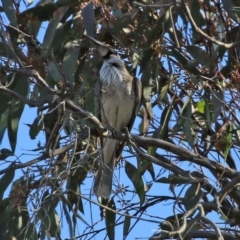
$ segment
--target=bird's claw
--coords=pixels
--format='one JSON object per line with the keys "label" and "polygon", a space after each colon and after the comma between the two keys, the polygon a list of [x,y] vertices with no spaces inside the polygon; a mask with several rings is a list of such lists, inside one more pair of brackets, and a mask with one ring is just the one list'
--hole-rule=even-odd
{"label": "bird's claw", "polygon": [[126,133],[127,140],[130,140],[131,138],[131,136],[127,127],[125,127],[125,129],[124,127],[122,131]]}
{"label": "bird's claw", "polygon": [[116,130],[113,128],[111,127],[107,130],[109,131],[109,135],[112,137],[115,137],[117,134]]}

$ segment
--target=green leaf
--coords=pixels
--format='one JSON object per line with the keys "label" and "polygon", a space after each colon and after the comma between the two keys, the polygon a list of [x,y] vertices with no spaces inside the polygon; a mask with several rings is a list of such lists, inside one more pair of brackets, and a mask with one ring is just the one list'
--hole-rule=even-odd
{"label": "green leaf", "polygon": [[140,124],[139,125],[139,132],[143,134],[146,134],[147,133],[150,126],[150,121],[152,117],[153,119],[153,115],[152,104],[151,102],[147,102],[146,101],[145,106],[142,107],[140,111],[141,117],[142,115],[142,120]]}
{"label": "green leaf", "polygon": [[29,223],[29,222],[25,225],[23,226],[26,226],[27,230],[26,228],[26,233],[24,234],[26,237],[26,239],[31,240],[37,240],[39,239],[38,236],[35,226],[33,223]]}
{"label": "green leaf", "polygon": [[189,179],[185,178],[181,176],[179,176],[175,174],[171,174],[167,177],[169,178],[163,177],[158,179],[154,182],[160,183],[173,184],[181,185],[183,184],[187,184],[189,183]]}
{"label": "green leaf", "polygon": [[202,100],[198,102],[197,103],[196,107],[199,112],[203,114],[204,114],[205,104],[205,100]]}
{"label": "green leaf", "polygon": [[160,122],[161,128],[161,130],[159,136],[160,139],[167,140],[168,138],[168,134],[169,130],[168,127],[170,119],[172,112],[172,107],[166,106],[162,113]]}
{"label": "green leaf", "polygon": [[[23,200],[22,203],[19,209],[18,208],[19,220],[21,221],[18,221],[18,232],[19,239],[26,239],[33,240],[37,240],[37,234],[36,229],[33,223],[29,223],[31,222],[29,215],[29,212],[27,211],[28,207],[27,208],[27,203],[26,198],[24,202]],[[13,226],[16,226],[15,223],[12,223]],[[14,215],[13,215],[14,217],[16,216]]]}
{"label": "green leaf", "polygon": [[63,77],[62,72],[59,71],[61,71],[60,66],[58,67],[55,62],[51,61],[49,61],[47,68],[48,68],[48,72],[51,78],[57,83],[58,83],[63,80],[63,79],[64,75]]}
{"label": "green leaf", "polygon": [[41,233],[45,236],[46,232],[48,234],[52,237],[57,237],[59,234],[60,229],[59,228],[59,224],[57,216],[55,212],[55,209],[58,203],[58,202],[57,198],[53,195],[49,195],[49,193],[47,190],[43,195],[41,203],[41,209],[39,212],[39,217],[41,221]]}
{"label": "green leaf", "polygon": [[[4,94],[0,94],[0,117],[1,115],[0,120],[5,113],[6,115],[6,111],[11,103],[12,98],[8,96],[7,96]],[[6,76],[2,77],[1,82],[3,85],[7,84],[5,85],[9,84],[13,77],[14,80],[10,86],[8,88],[11,90],[15,90],[15,89],[17,82],[14,74],[10,74],[8,75],[4,75]]]}
{"label": "green leaf", "polygon": [[[2,239],[6,239],[7,231],[8,228],[9,230],[9,222],[11,215],[12,211],[10,209],[6,210],[5,208],[5,211],[1,211],[0,214],[0,238]],[[7,209],[7,206],[6,207]]]}
{"label": "green leaf", "polygon": [[196,75],[201,75],[201,73],[196,67],[191,64],[189,64],[189,59],[185,57],[182,53],[180,53],[178,49],[172,48],[171,51],[166,52],[166,55],[171,56],[173,56],[182,66],[182,68],[186,70],[190,73]]}
{"label": "green leaf", "polygon": [[200,65],[204,66],[212,72],[214,70],[215,66],[215,65],[209,54],[205,52],[202,48],[195,46],[186,46],[186,49],[192,56],[197,63],[198,64],[202,64]]}
{"label": "green leaf", "polygon": [[184,134],[185,134],[187,141],[191,147],[192,145],[193,147],[193,139],[191,127],[192,120],[191,118],[192,112],[191,101],[190,97],[188,97],[182,109],[181,115],[180,119],[178,123],[181,127],[182,126]]}
{"label": "green leaf", "polygon": [[29,135],[31,139],[36,139],[36,137],[43,128],[43,123],[42,116],[37,116],[34,120],[32,124],[28,124],[26,125],[30,127],[29,131]]}
{"label": "green leaf", "polygon": [[[7,123],[8,135],[11,147],[13,152],[15,152],[15,149],[17,141],[17,133],[20,119],[24,109],[25,104],[23,102],[13,99],[12,98],[11,104],[10,102],[7,120]],[[19,94],[24,97],[26,97],[28,92],[28,78],[27,78],[24,76],[23,76],[18,79],[15,87],[14,90],[15,91]]]}
{"label": "green leaf", "polygon": [[5,132],[7,128],[8,122],[8,117],[9,109],[6,109],[4,113],[2,114],[0,124],[0,143],[1,143],[4,136]]}
{"label": "green leaf", "polygon": [[[140,67],[141,65],[140,73],[142,73],[143,69],[146,69],[144,68],[148,69],[150,65],[151,59],[154,52],[154,49],[150,48],[148,48],[144,50],[142,55],[143,56],[139,58],[141,59],[140,62]],[[143,79],[143,86],[147,86],[148,85],[147,82],[148,84],[148,79],[146,80],[145,78],[141,78]],[[145,82],[145,81],[147,81],[146,85]]]}
{"label": "green leaf", "polygon": [[203,193],[201,189],[201,184],[199,183],[197,184],[193,184],[188,188],[182,201],[185,207],[186,211],[188,211],[190,210],[197,205],[200,201],[203,195]]}
{"label": "green leaf", "polygon": [[[128,233],[129,229],[131,225],[131,217],[129,216],[125,216],[124,224],[123,229],[123,237],[126,237]],[[129,215],[129,214],[128,210],[125,214]]]}
{"label": "green leaf", "polygon": [[11,212],[8,207],[11,202],[10,198],[8,198],[10,197],[6,198],[0,201],[0,236],[4,235],[1,233],[5,232],[6,228],[5,229],[1,227],[7,222],[8,222],[8,220],[10,216],[10,212]]}
{"label": "green leaf", "polygon": [[29,30],[29,34],[33,36],[33,39],[37,39],[38,34],[41,26],[42,24],[42,22],[38,20],[34,20],[36,21],[29,21],[27,26]]}
{"label": "green leaf", "polygon": [[169,184],[171,182],[169,178],[165,177],[163,177],[156,180],[156,182],[160,183],[164,183]]}
{"label": "green leaf", "polygon": [[11,217],[9,223],[9,227],[10,231],[8,233],[13,239],[17,237],[17,236],[21,236],[22,230],[24,226],[23,225],[23,213],[20,206],[17,206],[17,207],[11,210]]}
{"label": "green leaf", "polygon": [[[109,240],[114,240],[115,238],[115,227],[116,213],[108,210],[106,209],[105,221],[107,233]],[[108,207],[114,210],[115,212],[116,210],[116,208],[115,203],[113,199],[113,198],[108,202],[107,207]]]}
{"label": "green leaf", "polygon": [[213,107],[211,102],[207,101],[205,101],[204,110],[204,114],[206,121],[206,122],[210,128],[211,124],[212,126],[213,114]]}
{"label": "green leaf", "polygon": [[145,199],[145,195],[144,184],[141,176],[139,172],[136,168],[136,167],[132,165],[132,164],[127,161],[125,161],[125,171],[128,177],[132,182],[140,199],[140,205],[142,205],[144,203]]}
{"label": "green leaf", "polygon": [[15,148],[17,143],[17,133],[20,119],[24,108],[24,104],[22,102],[14,100],[12,100],[12,103],[9,109],[8,120],[8,135],[11,147],[13,152],[15,152]]}
{"label": "green leaf", "polygon": [[[161,130],[161,125],[159,128],[155,129],[152,135],[152,138],[155,139],[159,139],[160,134]],[[152,156],[154,156],[156,152],[156,150],[159,148],[155,147],[149,146],[151,147],[148,147],[147,153]]]}
{"label": "green leaf", "polygon": [[21,115],[23,111],[24,106],[21,101],[12,100],[11,106],[9,107],[8,122],[8,135],[11,147],[13,152],[15,152],[15,148],[17,143],[17,135],[18,127]]}
{"label": "green leaf", "polygon": [[193,147],[194,141],[191,128],[191,122],[192,124],[191,120],[187,120],[185,124],[183,126],[183,131],[186,137],[188,144],[192,147]]}
{"label": "green leaf", "polygon": [[56,0],[56,5],[61,6],[72,5],[75,4],[73,3],[78,4],[78,1],[74,0],[58,0],[57,2]]}
{"label": "green leaf", "polygon": [[36,20],[42,21],[46,21],[51,19],[53,15],[53,13],[57,10],[57,6],[53,3],[45,3],[45,4],[43,3],[48,1],[46,0],[45,1],[41,1],[41,5],[40,3],[39,5],[28,9],[24,11],[20,14],[21,19],[25,20],[38,21]]}
{"label": "green leaf", "polygon": [[155,178],[155,174],[153,166],[153,164],[149,161],[142,157],[139,156],[137,157],[140,163],[139,171],[140,175],[143,175],[146,171],[147,170],[150,174],[153,180]]}
{"label": "green leaf", "polygon": [[226,133],[225,131],[219,142],[222,148],[221,150],[223,151],[224,157],[226,159],[230,150],[232,145],[233,145],[233,124],[231,123],[227,126]]}
{"label": "green leaf", "polygon": [[67,196],[68,202],[69,203],[70,203],[69,211],[70,210],[73,208],[74,204],[77,204],[77,197],[79,193],[80,193],[78,184],[76,178],[74,176],[70,176],[68,179],[66,188],[69,193]]}
{"label": "green leaf", "polygon": [[[165,221],[160,223],[161,229],[162,230],[168,231],[172,231],[172,230],[171,226],[178,224],[176,222],[177,220],[179,224],[180,219],[182,219],[183,215],[184,214],[176,214],[171,216],[170,216],[165,219]],[[151,240],[155,239],[153,238],[151,238]],[[169,225],[170,222],[171,225]]]}
{"label": "green leaf", "polygon": [[222,106],[223,106],[225,101],[224,100],[224,96],[223,92],[221,88],[216,89],[218,90],[212,90],[212,101],[214,112],[213,121],[214,123],[217,119],[221,111]]}
{"label": "green leaf", "polygon": [[75,75],[78,59],[80,52],[80,47],[78,43],[74,42],[68,42],[65,47],[67,50],[64,56],[62,66],[62,70],[68,83],[75,83]]}
{"label": "green leaf", "polygon": [[16,15],[16,11],[13,6],[13,1],[6,0],[2,0],[2,4],[4,11],[8,18],[10,22],[10,26],[11,25],[16,28],[18,28],[17,18]]}
{"label": "green leaf", "polygon": [[[81,189],[79,186],[80,190],[80,193],[78,207],[79,211],[83,213],[84,215],[84,209],[82,199],[80,196],[81,196]],[[87,222],[86,224],[88,225]]]}
{"label": "green leaf", "polygon": [[136,16],[138,12],[138,9],[133,9],[131,10],[125,14],[123,14],[121,18],[118,19],[116,23],[115,23],[113,28],[111,30],[112,35],[116,35],[117,34],[121,31],[123,30],[123,28],[127,27],[133,20]]}
{"label": "green leaf", "polygon": [[57,26],[67,10],[68,10],[68,7],[61,7],[56,10],[55,10],[53,14],[53,18],[51,19],[46,31],[43,42],[42,47],[41,56],[45,58],[47,55],[53,40]]}
{"label": "green leaf", "polygon": [[148,36],[148,43],[149,45],[157,39],[162,36],[167,32],[172,25],[171,18],[173,17],[175,23],[176,14],[177,13],[173,14],[172,13],[170,9],[166,10],[163,15],[162,13],[160,17],[152,28],[150,33]]}
{"label": "green leaf", "polygon": [[224,8],[228,14],[230,18],[232,18],[234,21],[239,22],[240,14],[239,10],[240,6],[240,4],[238,0],[222,0],[222,1]]}
{"label": "green leaf", "polygon": [[136,69],[138,65],[140,58],[140,57],[135,51],[133,54],[133,58],[132,56],[133,60],[132,69]]}
{"label": "green leaf", "polygon": [[14,156],[13,152],[11,150],[4,148],[0,150],[0,160],[4,160],[8,157],[10,156]]}
{"label": "green leaf", "polygon": [[71,28],[72,24],[72,20],[70,18],[70,20],[63,24],[59,24],[57,27],[52,43],[52,45],[54,52],[55,56],[57,57],[57,56],[62,58],[62,53],[63,55],[62,49],[65,43],[69,37],[69,35]]}
{"label": "green leaf", "polygon": [[1,185],[0,192],[0,200],[2,200],[3,196],[3,195],[5,191],[13,180],[15,175],[15,169],[10,168],[15,165],[14,164],[13,162],[11,165],[9,165],[7,172],[1,177],[0,182],[0,187]]}
{"label": "green leaf", "polygon": [[82,15],[85,28],[88,36],[94,37],[94,28],[95,24],[94,17],[94,6],[92,1],[91,1],[84,7],[83,7],[82,11]]}
{"label": "green leaf", "polygon": [[147,81],[148,78],[149,82],[145,81],[143,85],[143,96],[146,101],[150,101],[153,96],[154,96],[156,92],[153,90],[155,90],[156,82],[150,77],[149,79],[146,75],[146,71],[150,71],[148,70],[144,70],[143,73],[143,79],[144,77]]}
{"label": "green leaf", "polygon": [[[6,48],[6,47],[5,43],[1,42],[0,43],[0,56],[8,58],[9,57],[8,53],[9,54]],[[2,85],[6,84],[6,82],[9,76],[10,75],[12,76],[14,74],[9,74],[9,75],[7,75],[1,76],[1,81]],[[6,96],[1,94],[0,98],[1,97]]]}
{"label": "green leaf", "polygon": [[159,81],[159,88],[160,92],[158,93],[159,97],[160,102],[161,101],[164,101],[167,95],[168,91],[171,87],[172,83],[169,78],[161,77]]}
{"label": "green leaf", "polygon": [[198,1],[194,0],[189,0],[189,5],[191,14],[194,20],[194,21],[199,28],[200,28],[205,25],[205,22],[202,15],[200,11],[200,5]]}

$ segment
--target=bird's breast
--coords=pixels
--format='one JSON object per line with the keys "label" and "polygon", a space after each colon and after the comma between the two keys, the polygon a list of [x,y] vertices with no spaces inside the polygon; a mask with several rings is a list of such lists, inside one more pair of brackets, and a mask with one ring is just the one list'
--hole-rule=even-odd
{"label": "bird's breast", "polygon": [[130,75],[125,67],[124,62],[118,57],[114,56],[109,59],[104,61],[102,67],[100,71],[101,91],[101,117],[103,125],[109,126],[113,128],[118,131],[122,130],[123,128],[128,126],[133,114],[135,102],[135,95],[132,88],[132,83],[133,77]]}
{"label": "bird's breast", "polygon": [[102,108],[102,114],[101,112],[102,118],[102,123],[107,126],[109,126],[113,128],[118,131],[122,130],[125,127],[127,127],[131,119],[134,110],[135,100],[135,94],[134,94],[130,85],[125,82],[122,82],[121,86],[110,85],[106,84],[102,84],[101,102]]}

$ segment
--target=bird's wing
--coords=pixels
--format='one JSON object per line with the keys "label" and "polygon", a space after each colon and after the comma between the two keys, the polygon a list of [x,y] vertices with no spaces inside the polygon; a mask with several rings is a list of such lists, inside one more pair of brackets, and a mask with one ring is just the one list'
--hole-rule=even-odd
{"label": "bird's wing", "polygon": [[[132,82],[133,85],[132,85],[134,93],[135,93],[135,104],[132,115],[131,119],[127,127],[129,132],[130,132],[132,128],[136,117],[140,108],[142,97],[142,86],[141,81],[137,78],[135,76]],[[116,148],[115,156],[117,160],[118,158],[119,160],[119,156],[120,157],[125,144],[125,142],[120,142]]]}
{"label": "bird's wing", "polygon": [[[101,112],[101,105],[102,89],[101,91],[102,85],[100,79],[98,79],[95,85],[94,101],[95,113],[95,114],[101,123],[102,123]],[[100,141],[102,147],[103,141],[103,139],[102,138],[99,139]]]}
{"label": "bird's wing", "polygon": [[95,109],[95,114],[98,118],[101,123],[101,84],[100,79],[98,79],[95,85],[94,103]]}
{"label": "bird's wing", "polygon": [[134,77],[133,81],[132,85],[133,83],[133,87],[135,94],[135,105],[131,119],[128,126],[128,130],[131,131],[133,125],[136,117],[139,111],[141,103],[142,95],[142,86],[141,82],[138,78]]}

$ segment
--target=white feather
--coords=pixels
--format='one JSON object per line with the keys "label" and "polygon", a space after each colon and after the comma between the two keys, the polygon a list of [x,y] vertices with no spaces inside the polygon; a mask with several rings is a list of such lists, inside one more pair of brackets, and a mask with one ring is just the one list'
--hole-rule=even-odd
{"label": "white feather", "polygon": [[[114,56],[114,57],[104,61],[102,67],[100,71],[100,79],[103,84],[111,85],[115,85],[116,86],[125,81],[126,75],[124,70],[123,72],[124,67],[125,69],[124,63],[118,56]],[[114,67],[113,64],[116,64],[120,66],[120,68],[118,67]],[[123,69],[121,69],[122,67]]]}

